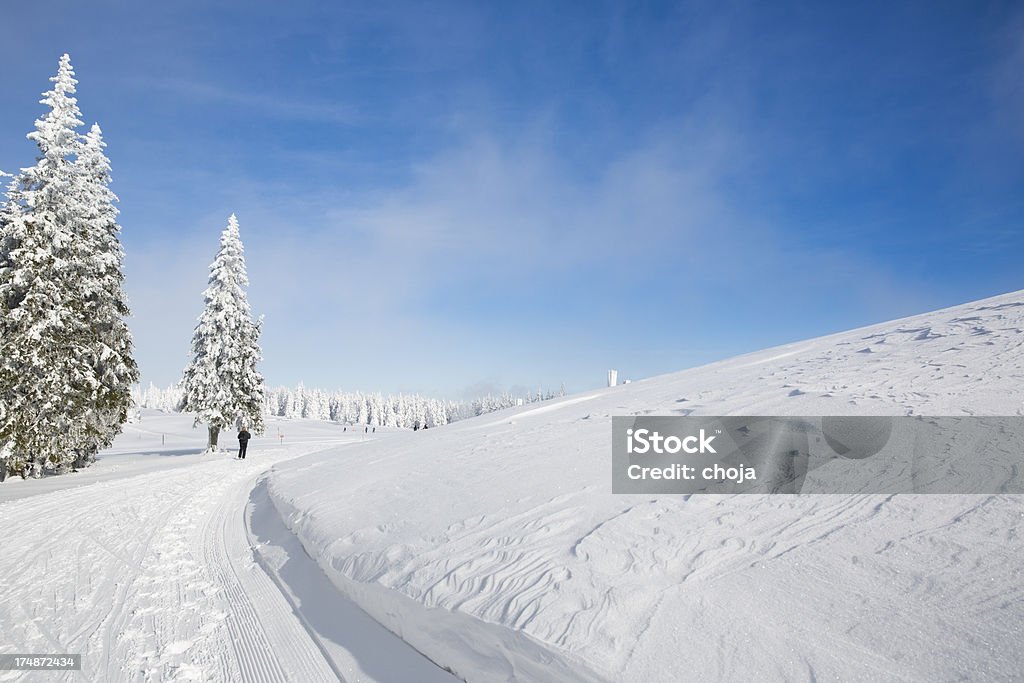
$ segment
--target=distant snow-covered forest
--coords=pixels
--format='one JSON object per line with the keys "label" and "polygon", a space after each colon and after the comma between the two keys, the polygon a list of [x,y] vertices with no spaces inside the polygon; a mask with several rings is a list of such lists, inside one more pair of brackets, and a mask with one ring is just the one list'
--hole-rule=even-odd
{"label": "distant snow-covered forest", "polygon": [[[265,390],[265,414],[270,417],[320,419],[344,424],[409,428],[420,426],[434,427],[510,407],[547,400],[565,394],[564,387],[556,392],[539,390],[535,393],[519,395],[507,392],[499,395],[488,395],[469,401],[444,400],[415,394],[392,394],[334,391],[306,387],[301,383],[295,388],[281,387]],[[162,389],[151,383],[145,390],[137,386],[134,391],[135,404],[138,408],[162,410],[166,412],[181,412],[183,392],[180,383]]]}

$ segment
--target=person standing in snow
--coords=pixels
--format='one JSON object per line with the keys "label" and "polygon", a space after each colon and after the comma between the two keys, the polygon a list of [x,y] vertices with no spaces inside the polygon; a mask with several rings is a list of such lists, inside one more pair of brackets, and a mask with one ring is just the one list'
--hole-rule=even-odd
{"label": "person standing in snow", "polygon": [[246,430],[248,429],[244,425],[238,435],[239,445],[239,450],[238,459],[244,459],[246,456],[247,444],[252,435]]}

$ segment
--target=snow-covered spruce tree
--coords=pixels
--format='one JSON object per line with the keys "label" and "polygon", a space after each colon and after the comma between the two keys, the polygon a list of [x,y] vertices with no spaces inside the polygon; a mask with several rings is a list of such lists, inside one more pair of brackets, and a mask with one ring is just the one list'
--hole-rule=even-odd
{"label": "snow-covered spruce tree", "polygon": [[124,253],[118,238],[120,227],[117,222],[116,196],[110,189],[110,163],[103,150],[105,146],[99,126],[95,123],[83,140],[76,163],[79,194],[81,248],[87,256],[80,268],[82,287],[78,292],[84,299],[86,313],[94,331],[93,351],[87,358],[97,382],[95,409],[90,412],[81,435],[75,442],[77,447],[77,467],[92,462],[99,449],[109,447],[127,419],[133,404],[131,389],[140,376],[132,354],[133,340],[125,320],[129,312],[123,288],[123,265]]}
{"label": "snow-covered spruce tree", "polygon": [[237,218],[232,214],[220,239],[220,248],[211,266],[208,286],[204,293],[205,308],[193,333],[191,360],[184,373],[183,386],[184,392],[183,411],[196,413],[196,423],[205,422],[208,427],[207,451],[217,450],[220,429],[244,423],[253,433],[263,433],[264,381],[256,367],[262,356],[258,342],[262,321],[253,321],[245,289],[249,285]]}
{"label": "snow-covered spruce tree", "polygon": [[[98,192],[79,162],[86,144],[75,130],[82,124],[75,95],[76,80],[68,55],[62,56],[52,90],[40,101],[50,108],[28,136],[41,150],[35,165],[23,170],[13,183],[0,216],[0,440],[8,468],[20,474],[37,476],[45,471],[61,472],[91,460],[98,448],[109,443],[121,426],[113,397],[122,391],[109,376],[111,371],[129,384],[135,380],[130,338],[115,340],[110,334],[127,328],[111,325],[103,312],[111,307],[108,288],[99,273],[117,280],[115,311],[118,316],[128,313],[119,290],[121,253],[115,232],[108,238],[98,236],[98,225],[106,226],[113,200]],[[119,362],[113,362],[114,348],[123,351]],[[102,185],[109,181],[109,166],[105,166]]]}

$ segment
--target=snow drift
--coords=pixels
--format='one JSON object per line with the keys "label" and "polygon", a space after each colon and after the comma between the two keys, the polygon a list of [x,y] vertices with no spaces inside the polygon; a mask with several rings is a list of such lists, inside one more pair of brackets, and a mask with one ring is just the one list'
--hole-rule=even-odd
{"label": "snow drift", "polygon": [[427,656],[467,680],[740,680],[833,678],[871,680],[1009,679],[1019,675],[1024,624],[1024,501],[1015,496],[613,496],[610,492],[610,417],[642,414],[740,414],[1021,415],[1024,354],[1024,291],[973,303],[738,357],[707,366],[347,449],[340,449],[280,465],[269,477],[268,492],[281,517],[340,591]]}

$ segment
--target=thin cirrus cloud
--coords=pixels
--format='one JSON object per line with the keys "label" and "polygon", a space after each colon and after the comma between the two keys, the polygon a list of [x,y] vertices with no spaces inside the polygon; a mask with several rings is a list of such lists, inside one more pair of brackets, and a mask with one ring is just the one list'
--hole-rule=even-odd
{"label": "thin cirrus cloud", "polygon": [[246,116],[255,116],[282,120],[320,122],[332,124],[352,124],[360,118],[357,107],[348,103],[312,101],[308,98],[295,98],[272,94],[233,89],[207,82],[177,78],[156,78],[129,82],[133,87],[141,91],[154,89],[165,95],[172,95],[185,98],[194,105],[201,102],[224,104],[245,112]]}

